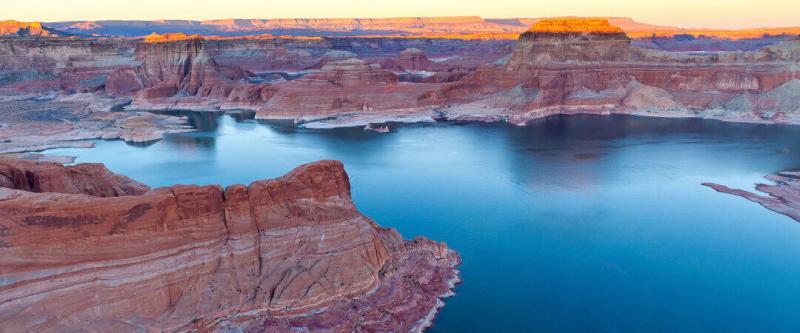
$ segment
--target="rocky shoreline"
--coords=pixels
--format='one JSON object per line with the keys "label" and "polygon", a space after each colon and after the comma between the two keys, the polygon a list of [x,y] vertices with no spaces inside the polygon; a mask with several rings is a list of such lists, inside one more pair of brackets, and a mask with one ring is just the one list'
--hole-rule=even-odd
{"label": "rocky shoreline", "polygon": [[775,184],[757,184],[755,188],[758,192],[761,192],[767,195],[761,195],[743,190],[730,188],[723,185],[712,183],[704,183],[703,185],[713,189],[718,192],[738,196],[761,205],[766,208],[773,211],[787,216],[800,223],[800,172],[794,171],[786,171],[765,177]]}
{"label": "rocky shoreline", "polygon": [[89,140],[123,140],[127,142],[141,143],[159,140],[166,134],[196,131],[184,118],[145,112],[129,112],[111,111],[118,105],[127,101],[88,94],[63,96],[43,98],[30,98],[0,99],[0,109],[10,111],[0,112],[0,154],[34,152],[57,148],[91,148],[94,144]]}

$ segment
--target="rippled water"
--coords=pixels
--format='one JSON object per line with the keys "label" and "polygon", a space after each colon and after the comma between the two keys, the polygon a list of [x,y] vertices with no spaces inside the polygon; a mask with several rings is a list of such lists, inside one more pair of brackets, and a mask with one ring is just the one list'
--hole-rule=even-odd
{"label": "rippled water", "polygon": [[395,227],[406,237],[421,235],[446,242],[463,255],[463,282],[437,319],[433,332],[799,332],[800,320],[800,224],[740,198],[719,194],[699,184],[708,181],[750,189],[768,173],[800,167],[800,127],[721,123],[695,119],[662,119],[616,116],[560,116],[540,120],[524,128],[500,124],[470,124],[408,125],[395,127],[392,134],[378,134],[357,129],[311,130],[257,123],[242,116],[191,114],[194,122],[206,131],[172,136],[149,146],[133,146],[117,141],[100,141],[94,149],[60,149],[49,152],[79,156],[78,162],[104,162],[113,170],[154,186],[184,183],[228,185],[279,176],[301,163],[322,159],[342,159],[351,177],[354,199],[360,209],[383,225]]}

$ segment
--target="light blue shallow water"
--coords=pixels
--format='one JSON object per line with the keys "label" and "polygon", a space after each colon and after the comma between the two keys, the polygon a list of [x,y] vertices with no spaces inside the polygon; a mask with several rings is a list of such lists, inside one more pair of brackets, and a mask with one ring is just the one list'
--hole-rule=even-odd
{"label": "light blue shallow water", "polygon": [[464,281],[438,317],[433,332],[799,332],[800,322],[800,224],[740,198],[720,194],[699,184],[709,181],[751,189],[767,173],[800,167],[800,127],[736,124],[690,119],[657,119],[616,116],[565,116],[543,119],[523,128],[504,125],[408,125],[385,135],[354,129],[302,130],[215,115],[193,115],[196,123],[208,131],[171,136],[148,147],[133,146],[117,141],[100,141],[94,149],[58,149],[49,152],[79,156],[79,162],[104,162],[112,170],[154,186],[182,183],[230,185],[279,176],[300,164],[321,159],[339,159],[345,163],[358,207],[382,225],[396,227],[406,237],[421,235],[446,242],[463,255],[462,277]]}

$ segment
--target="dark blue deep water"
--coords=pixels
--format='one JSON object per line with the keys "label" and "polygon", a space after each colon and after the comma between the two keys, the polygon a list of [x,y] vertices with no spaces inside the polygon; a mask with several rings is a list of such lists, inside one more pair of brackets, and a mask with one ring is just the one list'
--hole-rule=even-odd
{"label": "dark blue deep water", "polygon": [[740,198],[721,194],[700,185],[707,181],[750,189],[768,173],[800,167],[800,127],[724,123],[697,119],[663,119],[617,116],[560,116],[539,120],[524,128],[501,124],[449,124],[396,126],[390,134],[367,133],[359,129],[309,130],[256,122],[229,115],[191,114],[195,123],[206,131],[172,136],[149,146],[133,146],[117,141],[99,141],[94,149],[60,149],[49,152],[79,156],[78,162],[103,162],[114,171],[155,186],[183,183],[228,185],[279,176],[302,163],[323,159],[342,159],[351,177],[354,197],[359,208],[383,225],[397,228],[406,238],[421,235],[446,242],[463,255],[463,281],[434,324],[433,332],[800,332],[800,224]]}

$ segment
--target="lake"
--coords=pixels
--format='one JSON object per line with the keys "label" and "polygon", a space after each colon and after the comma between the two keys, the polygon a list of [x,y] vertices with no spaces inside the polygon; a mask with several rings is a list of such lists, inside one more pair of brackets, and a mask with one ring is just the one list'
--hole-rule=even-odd
{"label": "lake", "polygon": [[767,173],[800,167],[800,127],[727,123],[707,120],[580,115],[548,117],[521,127],[504,124],[445,124],[391,125],[393,133],[382,134],[355,129],[313,130],[278,124],[259,123],[243,115],[187,113],[202,132],[173,135],[151,145],[131,145],[118,141],[98,141],[94,149],[56,149],[47,152],[78,156],[78,162],[103,162],[112,170],[155,187],[180,183],[229,185],[280,176],[300,164],[322,159],[342,159],[350,176],[354,200],[361,211],[383,225],[397,228],[407,239],[419,235],[446,242],[463,256],[462,283],[440,313],[431,332],[799,332],[800,324],[800,224],[743,199],[718,193],[700,184],[707,181],[751,190]]}

